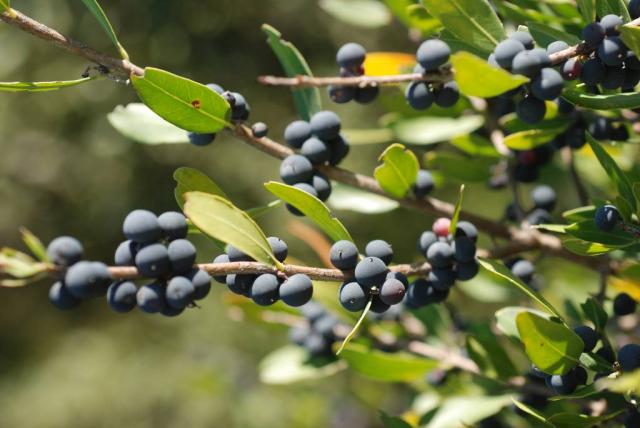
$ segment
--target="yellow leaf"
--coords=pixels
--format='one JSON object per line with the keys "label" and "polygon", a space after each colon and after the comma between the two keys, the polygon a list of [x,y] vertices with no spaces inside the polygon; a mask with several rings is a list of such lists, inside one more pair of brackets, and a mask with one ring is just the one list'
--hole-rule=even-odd
{"label": "yellow leaf", "polygon": [[415,55],[397,52],[373,52],[367,54],[364,66],[366,76],[376,76],[402,74],[410,71],[416,63]]}
{"label": "yellow leaf", "polygon": [[629,278],[620,278],[612,276],[609,276],[608,284],[618,291],[620,292],[624,292],[628,294],[637,301],[640,301],[640,281],[636,281]]}

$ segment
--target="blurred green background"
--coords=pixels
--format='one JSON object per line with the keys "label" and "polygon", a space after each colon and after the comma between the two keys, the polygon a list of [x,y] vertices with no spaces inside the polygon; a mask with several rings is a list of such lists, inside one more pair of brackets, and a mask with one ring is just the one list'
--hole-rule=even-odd
{"label": "blurred green background", "polygon": [[[370,382],[355,375],[343,374],[318,382],[282,387],[263,385],[258,379],[257,364],[269,351],[286,342],[286,328],[230,320],[219,286],[201,306],[173,320],[135,312],[124,316],[110,312],[104,301],[89,302],[69,314],[54,309],[47,300],[48,282],[21,289],[0,289],[0,427],[155,427],[188,426],[281,427],[380,426],[376,407],[398,413],[411,404],[411,393],[397,387]],[[142,146],[127,140],[110,127],[105,116],[117,105],[137,101],[134,92],[125,85],[105,80],[49,94],[0,94],[0,201],[0,244],[21,248],[18,226],[26,226],[47,242],[62,233],[80,237],[90,259],[109,261],[121,237],[120,225],[127,212],[138,207],[160,212],[174,208],[172,171],[181,165],[199,168],[218,182],[241,208],[253,207],[273,200],[260,184],[277,177],[278,162],[229,137],[219,138],[214,145],[203,149],[187,145]],[[280,67],[265,42],[259,25],[267,21],[298,46],[317,75],[335,75],[334,52],[346,41],[361,42],[369,51],[386,50],[413,52],[416,47],[398,21],[377,30],[351,27],[325,13],[314,0],[112,0],[103,5],[134,63],[164,68],[202,82],[213,81],[244,94],[252,106],[252,120],[268,122],[271,136],[279,140],[286,123],[297,118],[288,89],[260,87],[255,81],[258,74],[281,74]],[[78,78],[88,63],[5,25],[0,25],[0,80],[61,80]],[[377,237],[392,242],[400,261],[415,260],[415,237],[434,220],[422,214],[399,209],[390,213],[370,216],[363,222],[361,214],[337,212],[360,244]],[[102,51],[113,52],[110,42],[80,2],[14,0],[15,8]],[[259,221],[267,233],[284,237],[296,258],[317,265],[318,257],[286,228],[293,219],[281,207]],[[498,219],[508,199],[508,191],[491,192],[481,183],[470,188],[465,205]],[[330,106],[341,115],[345,128],[371,128],[386,111],[382,101],[370,106]],[[370,175],[383,146],[356,146],[344,166]],[[457,198],[457,183],[440,188],[436,195],[451,202]],[[199,257],[203,261],[213,258],[216,249],[199,240]],[[544,177],[549,182],[557,179],[558,166],[551,166]],[[489,318],[496,305],[468,316]],[[561,199],[562,208],[575,205],[573,193]],[[579,284],[582,289],[595,285],[590,279]],[[387,89],[385,98],[398,93],[396,89]],[[555,187],[563,194],[564,181]]]}

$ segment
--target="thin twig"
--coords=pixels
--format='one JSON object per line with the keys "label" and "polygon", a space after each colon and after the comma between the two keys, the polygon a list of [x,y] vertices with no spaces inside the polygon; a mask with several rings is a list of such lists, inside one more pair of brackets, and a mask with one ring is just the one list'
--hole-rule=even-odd
{"label": "thin twig", "polygon": [[64,49],[77,56],[83,57],[91,62],[104,66],[111,71],[126,77],[132,74],[140,76],[144,75],[144,70],[128,61],[113,57],[99,52],[91,48],[80,42],[65,36],[53,29],[29,17],[14,9],[0,13],[0,18],[5,22],[54,45],[60,48]]}

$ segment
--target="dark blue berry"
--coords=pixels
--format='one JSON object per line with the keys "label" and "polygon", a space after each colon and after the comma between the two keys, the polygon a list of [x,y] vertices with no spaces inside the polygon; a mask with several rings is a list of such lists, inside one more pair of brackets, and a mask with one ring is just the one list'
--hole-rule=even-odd
{"label": "dark blue berry", "polygon": [[594,218],[595,224],[597,228],[603,231],[612,231],[621,220],[621,216],[618,210],[615,206],[611,205],[605,205],[597,208]]}
{"label": "dark blue berry", "polygon": [[67,236],[62,236],[51,241],[47,248],[47,256],[55,265],[68,267],[76,263],[82,259],[83,253],[83,245],[75,238]]}
{"label": "dark blue berry", "polygon": [[172,212],[165,212],[158,217],[158,224],[164,236],[170,240],[186,238],[188,231],[188,225],[185,217],[182,213],[170,211]]}
{"label": "dark blue berry", "polygon": [[141,286],[136,295],[137,306],[143,311],[147,313],[156,313],[162,311],[166,304],[164,284],[157,282]]}
{"label": "dark blue berry", "polygon": [[420,45],[417,51],[416,56],[418,63],[427,71],[434,71],[448,62],[451,53],[451,49],[446,42],[436,39],[432,39],[424,42]]}
{"label": "dark blue berry", "polygon": [[311,133],[324,141],[328,141],[338,137],[341,127],[341,121],[337,114],[331,111],[320,111],[312,116],[310,121]]}
{"label": "dark blue berry", "polygon": [[330,253],[330,258],[331,262],[337,269],[349,271],[355,269],[358,262],[359,253],[357,248],[354,243],[346,240],[342,240],[334,243],[331,248]]}
{"label": "dark blue berry", "polygon": [[192,300],[192,296],[195,291],[195,288],[191,281],[186,277],[180,276],[175,276],[168,282],[165,295],[167,304],[172,307],[178,309],[185,308]]}
{"label": "dark blue berry", "polygon": [[355,266],[355,277],[357,282],[362,285],[369,288],[376,287],[380,288],[386,278],[388,271],[387,265],[380,259],[376,257],[366,257]]}
{"label": "dark blue berry", "polygon": [[145,210],[135,210],[127,215],[123,223],[123,234],[129,239],[137,243],[144,244],[150,243],[160,239],[162,232],[156,215],[149,211]]}
{"label": "dark blue berry", "polygon": [[74,297],[81,299],[86,299],[96,297],[105,294],[111,282],[111,276],[107,266],[103,263],[99,262],[79,261],[68,269],[65,276],[64,282],[67,289]]}
{"label": "dark blue berry", "polygon": [[309,123],[305,121],[301,120],[296,120],[298,121],[291,122],[286,128],[284,132],[284,138],[288,145],[294,148],[300,148],[305,141],[311,137],[311,127]]}
{"label": "dark blue berry", "polygon": [[583,352],[591,352],[595,347],[599,338],[599,334],[595,330],[588,326],[579,326],[574,329],[574,331],[582,340],[584,344]]}
{"label": "dark blue berry", "polygon": [[364,309],[369,299],[370,294],[368,288],[366,288],[354,281],[355,282],[346,282],[340,287],[339,294],[339,300],[341,305],[347,310],[351,312],[357,312]]}
{"label": "dark blue berry", "polygon": [[619,293],[615,298],[613,302],[613,309],[616,316],[622,316],[629,315],[635,312],[637,307],[637,303],[629,294],[625,293]]}
{"label": "dark blue berry", "polygon": [[371,257],[375,257],[380,259],[386,264],[392,263],[393,255],[393,250],[390,244],[383,240],[375,240],[368,243],[365,248],[365,252],[366,256]]}
{"label": "dark blue berry", "polygon": [[80,305],[81,300],[70,293],[63,281],[56,281],[51,287],[49,291],[49,298],[52,304],[61,310],[69,310],[74,308]]}
{"label": "dark blue berry", "polygon": [[196,259],[196,248],[191,242],[185,239],[177,239],[169,243],[167,250],[172,273],[176,274],[180,274],[188,272],[192,269]]}
{"label": "dark blue berry", "polygon": [[286,184],[293,185],[300,182],[306,182],[312,178],[314,171],[312,163],[304,156],[296,154],[292,154],[283,160],[280,166],[280,175],[282,179]]}
{"label": "dark blue berry", "polygon": [[129,312],[135,308],[137,304],[137,299],[136,297],[138,290],[135,284],[131,281],[122,281],[118,282],[114,282],[109,288],[107,292],[107,300],[109,305],[114,311],[122,313]]}
{"label": "dark blue berry", "polygon": [[202,134],[191,132],[188,135],[189,142],[193,145],[200,147],[206,146],[210,144],[215,140],[216,134],[212,133],[206,134]]}
{"label": "dark blue berry", "polygon": [[280,285],[279,292],[279,296],[282,301],[289,306],[298,307],[302,306],[309,302],[313,295],[313,284],[311,280],[307,275],[301,274],[295,274],[290,277]]}
{"label": "dark blue berry", "polygon": [[147,278],[159,278],[169,273],[171,267],[167,248],[161,244],[158,243],[145,246],[137,252],[135,259],[135,263],[138,270],[141,275]]}

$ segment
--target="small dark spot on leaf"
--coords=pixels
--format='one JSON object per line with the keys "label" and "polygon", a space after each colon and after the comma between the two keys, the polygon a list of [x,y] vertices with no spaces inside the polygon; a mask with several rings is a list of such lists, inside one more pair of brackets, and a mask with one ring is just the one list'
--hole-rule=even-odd
{"label": "small dark spot on leaf", "polygon": [[200,109],[201,105],[201,101],[196,99],[191,102],[192,106],[196,109]]}

